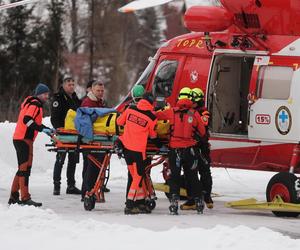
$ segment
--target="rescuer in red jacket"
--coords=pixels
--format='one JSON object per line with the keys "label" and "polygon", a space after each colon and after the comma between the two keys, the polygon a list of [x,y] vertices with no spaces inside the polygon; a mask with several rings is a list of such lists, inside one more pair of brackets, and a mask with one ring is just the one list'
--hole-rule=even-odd
{"label": "rescuer in red jacket", "polygon": [[[200,181],[203,186],[204,196],[204,200],[208,208],[211,209],[213,208],[213,201],[211,197],[212,185],[212,178],[210,168],[211,159],[210,156],[209,131],[208,132],[209,113],[205,107],[204,102],[204,92],[199,88],[193,88],[192,91],[192,100],[194,104],[194,108],[201,116],[205,124],[206,132],[205,136],[199,136],[195,133],[195,137],[198,142],[197,145],[200,148],[201,152],[198,163],[198,168],[200,176]],[[196,210],[196,205],[194,199],[190,198],[183,204],[180,207],[181,210]],[[189,185],[186,185],[187,191],[188,196],[190,196],[190,189]]]}
{"label": "rescuer in red jacket", "polygon": [[[37,207],[42,206],[42,203],[33,201],[31,198],[28,187],[29,183],[29,178],[31,171],[33,156],[33,143],[38,133],[39,132],[43,132],[49,135],[55,130],[48,128],[42,124],[43,112],[43,104],[49,99],[49,88],[44,84],[39,83],[35,90],[34,96],[28,96],[22,103],[18,119],[13,137],[13,143],[17,154],[18,166],[18,170],[15,176],[12,184],[10,197],[8,203],[9,205],[17,203],[17,204],[37,206]],[[19,198],[21,193],[21,201]]]}
{"label": "rescuer in red jacket", "polygon": [[124,133],[119,137],[124,147],[124,155],[128,168],[128,170],[132,178],[132,182],[128,191],[124,213],[127,214],[150,213],[151,211],[145,204],[146,192],[146,188],[144,180],[146,159],[146,149],[148,138],[156,138],[157,135],[154,129],[157,122],[156,117],[153,112],[153,105],[154,97],[149,93],[145,93],[142,99],[138,102],[136,106],[131,106],[126,109],[117,120],[117,124],[124,127]]}
{"label": "rescuer in red jacket", "polygon": [[198,175],[198,160],[199,150],[196,146],[197,142],[194,137],[195,133],[197,133],[201,136],[205,136],[205,125],[198,112],[197,112],[192,108],[193,104],[190,88],[185,87],[181,90],[175,107],[156,113],[158,120],[169,120],[171,126],[170,141],[169,145],[170,149],[169,156],[169,161],[171,173],[169,181],[170,183],[170,202],[171,204],[169,208],[171,214],[178,214],[178,203],[179,197],[181,168],[183,168],[186,181],[190,186],[191,195],[195,201],[198,213],[202,213],[203,209],[202,188]]}

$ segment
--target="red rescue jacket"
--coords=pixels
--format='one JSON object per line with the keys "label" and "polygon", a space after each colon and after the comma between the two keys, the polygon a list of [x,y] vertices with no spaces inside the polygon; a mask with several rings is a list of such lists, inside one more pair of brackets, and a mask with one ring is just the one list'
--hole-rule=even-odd
{"label": "red rescue jacket", "polygon": [[182,99],[177,102],[175,107],[162,111],[156,113],[158,120],[169,120],[171,127],[170,142],[169,146],[172,148],[181,148],[190,147],[196,145],[197,141],[196,141],[194,136],[196,132],[200,134],[200,136],[205,136],[205,125],[202,120],[200,114],[192,108],[193,102],[187,99]]}
{"label": "red rescue jacket", "polygon": [[155,138],[157,135],[154,129],[157,122],[156,117],[152,111],[154,107],[147,101],[143,99],[138,102],[137,107],[133,106],[128,108],[119,116],[117,120],[117,124],[124,127],[124,133],[119,137],[122,142],[126,148],[133,151],[142,152],[146,152],[146,149],[148,137]]}
{"label": "red rescue jacket", "polygon": [[29,96],[28,96],[21,105],[21,109],[19,114],[17,123],[13,137],[14,140],[21,140],[28,139],[34,141],[39,131],[41,131],[44,126],[42,125],[43,111],[42,103],[37,97]]}

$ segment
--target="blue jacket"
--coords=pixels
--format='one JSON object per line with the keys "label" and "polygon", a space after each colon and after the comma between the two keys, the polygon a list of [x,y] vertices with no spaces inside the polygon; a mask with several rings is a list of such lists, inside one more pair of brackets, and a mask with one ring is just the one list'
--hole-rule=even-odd
{"label": "blue jacket", "polygon": [[92,140],[93,140],[93,124],[96,120],[98,117],[102,117],[109,113],[116,112],[117,112],[115,109],[111,108],[95,108],[81,107],[77,109],[77,113],[75,119],[75,127],[81,136],[82,135],[85,139]]}

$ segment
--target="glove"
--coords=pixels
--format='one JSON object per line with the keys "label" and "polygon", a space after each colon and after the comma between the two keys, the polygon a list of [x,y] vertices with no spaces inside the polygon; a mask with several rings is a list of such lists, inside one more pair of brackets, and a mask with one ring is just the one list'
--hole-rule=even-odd
{"label": "glove", "polygon": [[154,138],[152,139],[151,137],[150,142],[153,143],[157,148],[161,148],[163,145],[163,144],[159,138]]}
{"label": "glove", "polygon": [[55,129],[47,128],[43,128],[42,131],[44,133],[49,136],[51,136],[54,132],[55,134]]}

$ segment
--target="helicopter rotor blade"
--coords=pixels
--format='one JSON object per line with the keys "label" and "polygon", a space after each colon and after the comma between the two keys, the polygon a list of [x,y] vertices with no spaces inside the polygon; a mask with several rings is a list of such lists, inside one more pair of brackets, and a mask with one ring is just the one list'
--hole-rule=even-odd
{"label": "helicopter rotor blade", "polygon": [[19,1],[17,2],[4,4],[0,5],[0,10],[3,10],[16,7],[19,6],[24,5],[26,4],[36,2],[41,0],[22,0],[24,1]]}
{"label": "helicopter rotor blade", "polygon": [[158,6],[170,2],[174,0],[150,0],[152,1],[146,0],[135,0],[124,6],[118,9],[119,12],[125,13],[134,12],[134,11],[143,9]]}

